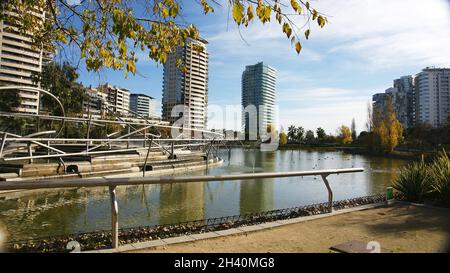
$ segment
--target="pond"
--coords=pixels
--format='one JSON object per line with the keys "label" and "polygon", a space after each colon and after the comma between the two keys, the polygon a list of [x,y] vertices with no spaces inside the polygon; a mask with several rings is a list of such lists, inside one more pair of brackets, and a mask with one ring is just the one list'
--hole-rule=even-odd
{"label": "pond", "polygon": [[[121,228],[149,225],[173,223],[292,207],[317,203],[327,201],[327,192],[321,177],[292,177],[290,178],[262,179],[239,181],[228,181],[201,183],[118,187],[117,192],[119,207],[119,224]],[[188,174],[199,175],[207,173],[212,175],[260,172],[272,172],[363,167],[365,172],[334,175],[328,177],[336,200],[365,196],[384,192],[386,187],[391,185],[397,169],[409,161],[388,158],[346,154],[338,151],[280,150],[273,152],[262,152],[258,150],[247,150],[240,148],[232,148],[229,159],[227,151],[219,150],[218,156],[224,159],[224,164],[207,170]],[[110,228],[110,204],[108,190],[104,188],[92,188],[88,189],[71,189],[47,191],[34,191],[0,194],[0,225],[5,226],[9,234],[9,240],[20,240],[80,232],[86,232]]]}

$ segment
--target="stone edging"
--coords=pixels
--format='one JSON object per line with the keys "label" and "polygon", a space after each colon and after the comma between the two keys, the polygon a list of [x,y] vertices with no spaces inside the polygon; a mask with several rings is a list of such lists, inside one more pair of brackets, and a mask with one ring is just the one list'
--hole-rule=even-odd
{"label": "stone edging", "polygon": [[162,246],[196,241],[232,235],[243,234],[256,231],[273,228],[286,225],[299,223],[333,216],[353,212],[379,207],[388,205],[385,202],[365,205],[352,208],[338,210],[331,213],[320,214],[316,215],[299,217],[253,225],[245,226],[240,227],[198,234],[186,235],[182,236],[135,243],[123,245],[116,249],[108,249],[85,251],[82,253],[117,253],[140,250]]}

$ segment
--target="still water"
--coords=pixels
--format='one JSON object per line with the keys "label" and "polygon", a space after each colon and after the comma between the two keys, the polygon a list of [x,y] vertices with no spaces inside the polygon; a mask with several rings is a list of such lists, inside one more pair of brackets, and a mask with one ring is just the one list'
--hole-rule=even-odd
{"label": "still water", "polygon": [[[204,183],[118,187],[117,191],[119,207],[119,226],[124,227],[174,223],[207,218],[242,214],[323,202],[327,201],[327,191],[320,177],[286,178],[257,180],[237,181],[227,181]],[[76,189],[0,194],[0,225],[5,226],[9,234],[9,240],[19,240],[79,232],[84,232],[110,228],[110,206],[107,188],[92,188],[90,189]],[[408,163],[407,161],[358,155],[351,155],[340,152],[296,150],[280,150],[273,152],[261,152],[257,150],[246,150],[238,148],[232,149],[229,161],[227,151],[219,151],[219,156],[224,159],[223,165],[209,169],[207,173],[213,175],[264,172],[310,170],[358,167],[366,169],[363,173],[332,175],[328,177],[336,200],[369,195],[384,192],[386,186],[390,185],[397,168]],[[200,171],[192,174],[201,175],[207,171]]]}

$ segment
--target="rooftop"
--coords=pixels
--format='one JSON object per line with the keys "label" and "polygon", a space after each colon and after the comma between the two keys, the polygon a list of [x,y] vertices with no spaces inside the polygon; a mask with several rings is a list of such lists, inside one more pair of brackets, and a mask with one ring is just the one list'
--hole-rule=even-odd
{"label": "rooftop", "polygon": [[155,98],[148,95],[141,93],[131,93],[130,97],[131,96],[140,96],[147,97],[151,99],[153,99]]}

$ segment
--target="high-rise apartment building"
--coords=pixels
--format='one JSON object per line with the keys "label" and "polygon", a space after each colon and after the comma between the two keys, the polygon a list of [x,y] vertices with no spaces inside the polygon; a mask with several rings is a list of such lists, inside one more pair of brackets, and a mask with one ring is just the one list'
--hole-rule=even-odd
{"label": "high-rise apartment building", "polygon": [[[167,61],[164,66],[163,92],[162,101],[162,119],[168,121],[172,124],[183,117],[182,127],[196,129],[205,129],[207,124],[208,86],[208,62],[209,56],[206,47],[207,41],[200,39],[199,40],[187,39],[185,47],[178,47],[176,51],[168,57]],[[181,60],[181,65],[177,67],[177,60]],[[202,47],[201,51],[196,50],[197,46]]]}
{"label": "high-rise apartment building", "polygon": [[383,113],[389,97],[392,103],[393,109],[395,110],[397,118],[405,128],[413,127],[418,124],[428,124],[434,127],[439,127],[445,125],[450,114],[450,68],[430,68],[428,67],[424,69],[413,78],[412,76],[404,76],[394,80],[394,87],[388,88],[385,93],[381,93],[373,95],[373,110]]}
{"label": "high-rise apartment building", "polygon": [[89,87],[84,89],[85,95],[83,103],[83,115],[87,117],[91,116],[99,118],[102,117],[105,112],[104,108],[106,103],[107,94],[102,92],[99,92],[97,88],[93,88]]}
{"label": "high-rise apartment building", "polygon": [[155,108],[155,101],[153,97],[143,94],[136,94],[134,93],[130,95],[130,110],[137,113],[142,116],[149,118],[154,118],[156,117]]}
{"label": "high-rise apartment building", "polygon": [[107,107],[111,111],[124,116],[128,115],[129,106],[130,100],[130,91],[126,89],[115,86],[108,84],[103,85],[99,86],[97,90],[103,94],[99,95],[106,101],[104,107]]}
{"label": "high-rise apartment building", "polygon": [[373,107],[374,113],[376,113],[378,117],[382,117],[387,109],[388,106],[391,106],[396,115],[396,117],[401,124],[404,129],[409,128],[414,126],[415,120],[415,106],[414,89],[413,80],[412,76],[403,76],[398,79],[394,79],[394,87],[391,87],[385,90],[385,93],[380,93],[373,95],[372,99],[373,103]]}
{"label": "high-rise apartment building", "polygon": [[270,66],[261,62],[254,65],[246,66],[245,70],[242,75],[242,105],[243,109],[242,114],[242,121],[246,137],[251,139],[255,137],[259,138],[264,131],[267,130],[268,125],[273,125],[275,118],[275,108],[276,86],[277,71]]}
{"label": "high-rise apartment building", "polygon": [[383,110],[386,106],[387,100],[387,96],[389,96],[388,94],[384,93],[377,93],[372,96],[373,109],[377,109],[377,111],[383,111]]}
{"label": "high-rise apartment building", "polygon": [[[41,49],[32,47],[32,39],[30,35],[20,33],[16,27],[5,21],[0,21],[0,85],[36,87],[40,87],[39,83],[33,82],[33,73],[40,73],[44,63],[50,61],[51,55]],[[37,91],[31,91],[19,90],[19,96],[21,100],[19,107],[13,109],[18,112],[37,114],[39,110],[39,95]],[[46,15],[45,11],[31,10],[30,12],[39,20],[44,21]]]}
{"label": "high-rise apartment building", "polygon": [[424,123],[432,125],[434,127],[438,127],[445,124],[450,113],[450,68],[426,68],[416,75],[415,80],[416,108],[416,119],[417,123]]}
{"label": "high-rise apartment building", "polygon": [[413,76],[407,75],[394,80],[394,89],[397,91],[393,99],[394,106],[395,112],[396,110],[398,120],[400,121],[404,128],[409,128],[414,126],[415,122],[415,97],[414,93]]}

